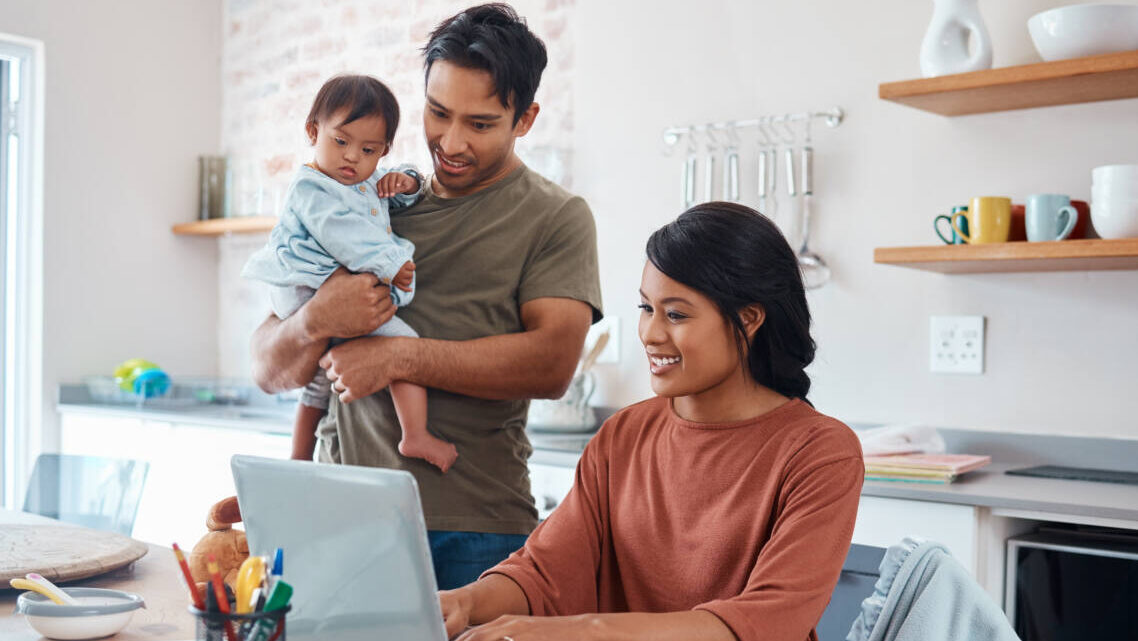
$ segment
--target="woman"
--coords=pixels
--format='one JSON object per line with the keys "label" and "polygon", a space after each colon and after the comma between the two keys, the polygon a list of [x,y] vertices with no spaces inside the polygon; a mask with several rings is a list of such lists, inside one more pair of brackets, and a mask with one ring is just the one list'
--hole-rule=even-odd
{"label": "woman", "polygon": [[844,424],[816,412],[806,400],[811,382],[803,369],[813,360],[815,345],[809,333],[810,318],[796,257],[772,221],[742,205],[718,202],[698,205],[650,236],[642,280],[639,335],[647,351],[654,398],[622,410],[606,422],[584,450],[570,494],[517,552],[469,586],[439,593],[448,632],[465,641],[545,641],[599,639],[789,641],[816,639],[814,630],[838,577],[851,538],[863,476],[861,453],[856,437]]}

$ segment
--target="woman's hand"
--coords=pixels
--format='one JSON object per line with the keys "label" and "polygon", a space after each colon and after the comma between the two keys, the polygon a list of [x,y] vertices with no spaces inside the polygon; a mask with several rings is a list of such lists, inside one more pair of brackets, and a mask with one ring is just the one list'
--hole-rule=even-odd
{"label": "woman's hand", "polygon": [[[596,638],[594,632],[598,630],[598,619],[593,615],[586,615],[551,617],[542,617],[511,615],[505,615],[491,622],[469,630],[457,637],[456,641],[552,641],[585,641]],[[453,633],[448,621],[448,636]]]}
{"label": "woman's hand", "polygon": [[444,623],[448,639],[453,638],[468,627],[473,603],[473,599],[468,590],[460,589],[453,590],[441,590],[438,594],[441,606]]}

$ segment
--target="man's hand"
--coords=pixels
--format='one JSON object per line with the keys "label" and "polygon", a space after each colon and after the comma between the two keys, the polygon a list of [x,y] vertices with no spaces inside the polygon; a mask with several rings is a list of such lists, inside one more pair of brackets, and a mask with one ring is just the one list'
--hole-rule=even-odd
{"label": "man's hand", "polygon": [[384,198],[388,198],[398,194],[412,194],[417,192],[420,186],[419,181],[413,177],[407,174],[396,172],[389,172],[381,177],[377,184],[377,192],[379,197]]}
{"label": "man's hand", "polygon": [[411,291],[415,268],[415,264],[411,261],[407,261],[396,274],[392,281],[392,285],[404,291]]}
{"label": "man's hand", "polygon": [[320,339],[337,338],[353,338],[369,334],[394,316],[395,307],[391,300],[389,287],[380,284],[378,278],[371,273],[353,274],[341,266],[326,280],[313,297],[300,310],[305,315],[304,324],[309,336]]}
{"label": "man's hand", "polygon": [[325,369],[328,377],[332,382],[332,388],[342,402],[347,403],[369,396],[389,386],[393,380],[403,380],[398,368],[399,363],[394,348],[403,339],[386,337],[368,337],[347,342],[332,348],[319,361],[320,366]]}

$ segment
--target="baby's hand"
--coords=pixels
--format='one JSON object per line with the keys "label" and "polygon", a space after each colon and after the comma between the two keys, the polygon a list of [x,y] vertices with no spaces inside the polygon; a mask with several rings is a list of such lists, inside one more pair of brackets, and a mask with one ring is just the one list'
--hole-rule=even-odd
{"label": "baby's hand", "polygon": [[407,261],[400,269],[392,280],[392,285],[404,291],[411,291],[415,266],[412,261]]}
{"label": "baby's hand", "polygon": [[412,194],[417,192],[419,188],[419,181],[413,177],[407,174],[396,172],[391,172],[382,176],[377,183],[377,188],[378,196],[382,198],[388,198],[398,194]]}

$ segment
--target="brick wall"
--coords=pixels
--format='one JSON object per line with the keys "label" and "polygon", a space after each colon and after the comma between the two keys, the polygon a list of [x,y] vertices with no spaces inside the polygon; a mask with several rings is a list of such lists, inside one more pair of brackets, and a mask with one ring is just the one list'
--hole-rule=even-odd
{"label": "brick wall", "polygon": [[[222,151],[230,156],[233,179],[233,209],[236,214],[277,213],[295,167],[311,159],[303,125],[314,95],[326,78],[339,73],[362,73],[375,76],[387,83],[399,100],[402,120],[388,162],[412,162],[429,171],[430,161],[422,135],[423,69],[420,51],[434,25],[475,2],[428,0],[401,3],[388,0],[225,0],[223,23],[222,82]],[[571,75],[574,56],[570,31],[576,0],[516,0],[513,5],[547,46],[550,61],[535,99],[543,106],[535,128],[518,143],[517,152],[530,167],[568,187],[573,124]],[[262,321],[269,308],[265,291],[256,283],[243,282],[238,273],[246,258],[266,240],[263,235],[222,238],[219,272],[219,365],[222,376],[247,377],[249,373],[248,339],[253,329]]]}

